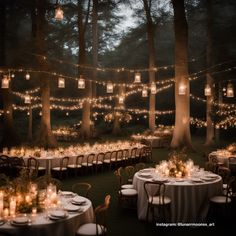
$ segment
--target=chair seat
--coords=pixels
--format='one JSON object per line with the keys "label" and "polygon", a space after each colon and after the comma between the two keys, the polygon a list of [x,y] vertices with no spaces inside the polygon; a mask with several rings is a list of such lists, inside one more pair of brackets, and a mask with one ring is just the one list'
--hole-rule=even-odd
{"label": "chair seat", "polygon": [[210,201],[214,203],[223,204],[232,202],[231,201],[231,200],[229,197],[227,202],[226,203],[227,197],[225,196],[215,196],[211,198]]}
{"label": "chair seat", "polygon": [[58,167],[54,167],[53,169],[52,167],[52,170],[57,171],[66,171],[68,169],[65,167],[61,167],[63,168]]}
{"label": "chair seat", "polygon": [[227,184],[223,184],[223,189],[227,189]]}
{"label": "chair seat", "polygon": [[127,196],[134,196],[138,194],[136,190],[134,189],[122,189],[119,191],[122,195]]}
{"label": "chair seat", "polygon": [[111,158],[111,161],[114,162],[118,159],[115,158]]}
{"label": "chair seat", "polygon": [[110,163],[110,161],[111,160],[107,159],[102,162],[106,163]]}
{"label": "chair seat", "polygon": [[[106,228],[105,227],[101,225],[97,225],[99,227],[95,227],[97,226],[96,225],[95,223],[89,223],[85,224],[82,224],[84,225],[80,226],[76,233],[77,235],[101,235],[105,233],[106,232]],[[97,228],[98,228],[98,234],[97,233],[96,228]]]}
{"label": "chair seat", "polygon": [[79,163],[78,165],[74,164],[71,164],[66,167],[71,168],[81,168],[82,167]]}
{"label": "chair seat", "polygon": [[149,203],[153,204],[154,205],[165,205],[171,203],[171,199],[168,197],[164,196],[162,199],[162,196],[160,200],[160,196],[155,196],[152,198],[153,197],[149,197]]}
{"label": "chair seat", "polygon": [[38,170],[46,170],[46,168],[42,166],[40,166],[39,165]]}
{"label": "chair seat", "polygon": [[121,188],[124,189],[133,189],[135,187],[131,184],[124,184],[126,185],[122,185]]}
{"label": "chair seat", "polygon": [[91,167],[92,165],[92,163],[89,163],[86,162],[81,164],[83,166]]}
{"label": "chair seat", "polygon": [[93,161],[93,165],[94,164],[100,165],[104,163],[102,161],[98,161],[97,163],[97,161]]}

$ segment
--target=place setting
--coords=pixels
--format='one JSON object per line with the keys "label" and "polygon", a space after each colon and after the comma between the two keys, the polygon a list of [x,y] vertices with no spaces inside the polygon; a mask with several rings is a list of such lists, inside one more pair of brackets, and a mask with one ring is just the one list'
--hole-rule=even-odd
{"label": "place setting", "polygon": [[86,201],[83,197],[77,196],[71,199],[71,204],[76,205],[86,205]]}
{"label": "place setting", "polygon": [[20,226],[18,227],[26,226],[30,226],[32,222],[32,221],[28,216],[24,215],[22,216],[17,216],[14,218],[10,220],[10,224],[13,226]]}
{"label": "place setting", "polygon": [[58,209],[57,210],[53,210],[49,212],[48,217],[50,220],[55,220],[55,221],[64,219],[68,217],[69,215],[67,211],[66,210]]}

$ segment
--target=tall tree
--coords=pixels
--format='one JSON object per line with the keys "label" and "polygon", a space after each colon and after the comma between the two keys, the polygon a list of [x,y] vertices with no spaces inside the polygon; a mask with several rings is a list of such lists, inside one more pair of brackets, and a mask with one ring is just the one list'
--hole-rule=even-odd
{"label": "tall tree", "polygon": [[[155,70],[154,72],[155,64],[155,55],[154,36],[154,29],[153,22],[151,14],[151,5],[152,1],[144,0],[143,1],[143,3],[146,16],[147,33],[148,41],[148,45],[149,65],[149,81],[150,87],[152,83],[155,82]],[[156,126],[155,121],[155,111],[156,95],[151,93],[150,92],[149,101],[149,128],[153,133],[154,131]]]}
{"label": "tall tree", "polygon": [[[213,83],[214,83],[211,71],[208,71],[206,77],[207,75],[207,84],[211,90],[211,95],[207,96],[206,109],[206,119],[207,123],[206,132],[206,140],[205,145],[210,146],[214,144],[214,124],[212,118],[213,107],[214,95],[214,88]],[[207,66],[209,69],[212,65],[212,52],[213,54],[212,45],[213,45],[212,20],[213,16],[212,11],[212,7],[213,1],[211,0],[206,0],[207,14],[207,54],[206,52],[207,60]]]}
{"label": "tall tree", "polygon": [[[171,142],[171,147],[176,148],[186,146],[192,149],[190,129],[190,88],[188,76],[188,27],[186,18],[185,13],[185,9],[184,0],[172,0],[172,3],[174,11],[174,21],[175,43],[175,124],[172,141]],[[180,92],[180,86],[183,86],[184,93]]]}
{"label": "tall tree", "polygon": [[[51,125],[50,102],[50,86],[49,77],[43,75],[40,79],[41,94],[42,108],[42,112],[40,130],[39,138],[37,142],[41,146],[45,148],[52,148],[57,146],[57,143],[51,129]],[[34,8],[35,12],[31,13],[33,17],[32,20],[36,19],[36,22],[32,21],[32,29],[36,31],[32,33],[33,37],[35,34],[35,49],[38,54],[42,55],[46,55],[47,53],[45,42],[45,26],[46,22],[45,18],[46,10],[46,0],[36,0],[36,8]],[[39,66],[41,70],[48,70],[48,65],[46,60],[42,57],[37,57],[37,61]]]}
{"label": "tall tree", "polygon": [[[86,139],[90,138],[91,134],[91,104],[89,100],[92,98],[92,85],[91,81],[86,80],[86,86],[85,90],[84,95],[87,99],[85,99],[82,105],[82,123],[80,131],[80,137],[84,139]],[[79,36],[78,37],[79,45],[79,49],[78,64],[83,66],[84,65],[85,65],[87,61],[86,56],[85,33],[87,24],[90,5],[90,1],[88,1],[88,6],[86,14],[86,18],[87,19],[83,20],[83,6],[82,1],[78,0],[78,32]],[[79,67],[79,74],[83,74],[84,72],[82,68],[83,67]]]}
{"label": "tall tree", "polygon": [[[11,82],[8,89],[1,89],[2,98],[3,102],[3,109],[4,113],[3,122],[3,136],[1,146],[6,147],[11,147],[20,144],[19,138],[17,135],[14,125],[13,114],[12,101]],[[0,1],[0,67],[4,68],[6,65],[6,43],[5,45],[6,36],[5,31],[6,33],[6,1],[4,1],[6,0]],[[10,75],[9,78],[10,80]]]}

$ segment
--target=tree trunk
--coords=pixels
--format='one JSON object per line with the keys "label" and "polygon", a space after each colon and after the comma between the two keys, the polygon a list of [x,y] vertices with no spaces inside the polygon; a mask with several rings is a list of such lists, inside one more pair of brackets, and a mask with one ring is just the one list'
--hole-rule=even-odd
{"label": "tree trunk", "polygon": [[[93,38],[92,45],[92,52],[93,62],[93,66],[96,67],[98,66],[98,0],[93,0],[93,4],[92,19],[92,40]],[[96,84],[94,81],[92,89],[93,97],[94,99],[96,96]],[[93,71],[93,80],[97,80],[97,71],[95,68]]]}
{"label": "tree trunk", "polygon": [[[148,3],[148,0],[143,0],[144,7],[146,15],[147,25],[148,48],[149,56],[149,81],[150,87],[152,82],[155,82],[155,70],[154,72],[155,64],[155,53],[154,38],[154,34],[153,23],[150,10],[150,3]],[[155,129],[156,128],[155,119],[155,111],[156,95],[150,93],[149,100],[149,128],[153,133]]]}
{"label": "tree trunk", "polygon": [[[81,1],[78,1],[78,24],[79,44],[79,51],[78,64],[82,65],[86,64],[86,59],[85,40],[85,23],[83,23],[83,19],[82,6]],[[91,105],[89,100],[85,100],[82,105],[82,122],[80,132],[80,137],[83,139],[89,139],[91,136]],[[86,81],[86,86],[84,94],[84,96],[90,99],[92,98],[92,85],[91,81]],[[79,69],[79,74],[83,74],[84,70],[80,68]]]}
{"label": "tree trunk", "polygon": [[[184,0],[172,0],[174,11],[174,17],[175,39],[175,124],[172,141],[171,142],[171,148],[177,148],[186,146],[191,149],[192,149],[190,129],[190,101],[189,97],[190,89],[188,77],[188,27],[186,18],[185,13]],[[185,87],[185,94],[180,96],[179,92],[179,87],[182,83]]]}
{"label": "tree trunk", "polygon": [[[2,148],[3,147],[10,147],[15,146],[20,144],[19,138],[17,135],[14,125],[13,117],[12,100],[11,85],[10,83],[9,89],[0,89],[1,95],[2,95],[3,105],[3,112],[4,110],[3,119],[3,135],[1,143]],[[6,33],[5,35],[6,25],[6,4],[5,0],[1,0],[3,1],[0,1],[0,68],[5,66],[6,64],[6,46],[5,41]]]}
{"label": "tree trunk", "polygon": [[[211,90],[211,95],[206,97],[207,102],[206,103],[206,120],[207,124],[206,131],[206,140],[205,145],[207,146],[211,146],[215,143],[214,130],[214,124],[212,120],[211,115],[213,109],[214,93],[214,88],[213,84],[214,82],[210,71],[208,71],[207,76],[207,84],[210,86]],[[212,15],[212,0],[206,0],[207,12],[207,68],[210,68],[212,64],[212,58],[213,60],[212,53],[213,53],[212,48]]]}
{"label": "tree trunk", "polygon": [[[50,107],[50,85],[49,78],[45,76],[40,78],[41,95],[42,107],[42,112],[40,130],[39,139],[38,137],[37,143],[41,146],[47,149],[48,148],[53,148],[57,146],[57,143],[55,138],[51,130]],[[37,3],[36,27],[36,34],[35,43],[37,53],[42,55],[46,55],[45,40],[45,32],[44,34],[45,26],[45,15],[46,11],[45,6],[46,3],[45,0],[38,0]],[[48,69],[48,65],[46,61],[41,57],[37,57],[38,63],[40,67],[41,70],[46,70]]]}

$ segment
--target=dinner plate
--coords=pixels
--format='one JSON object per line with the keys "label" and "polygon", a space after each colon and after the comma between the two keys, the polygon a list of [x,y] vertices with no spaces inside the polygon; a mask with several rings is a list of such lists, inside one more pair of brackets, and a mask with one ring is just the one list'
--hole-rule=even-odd
{"label": "dinner plate", "polygon": [[71,205],[67,205],[63,208],[66,210],[70,212],[76,212],[81,210],[81,207],[75,205],[69,204]]}
{"label": "dinner plate", "polygon": [[77,196],[73,198],[71,202],[74,204],[85,204],[86,202],[86,201],[83,197]]}
{"label": "dinner plate", "polygon": [[153,181],[162,182],[168,182],[170,181],[166,178],[153,178]]}
{"label": "dinner plate", "polygon": [[62,191],[59,193],[63,196],[71,197],[75,196],[75,193],[74,193],[70,191]]}
{"label": "dinner plate", "polygon": [[206,177],[201,177],[201,180],[208,181],[212,181],[214,179],[212,177],[208,177],[204,176]]}
{"label": "dinner plate", "polygon": [[184,182],[185,180],[181,178],[177,178],[176,180],[175,178],[175,182]]}
{"label": "dinner plate", "polygon": [[66,218],[68,214],[67,213],[66,211],[62,210],[55,210],[50,212],[50,216],[54,218],[60,218],[58,219]]}
{"label": "dinner plate", "polygon": [[140,172],[139,177],[141,177],[148,178],[153,176],[149,173],[141,173]]}
{"label": "dinner plate", "polygon": [[215,174],[207,174],[203,177],[212,178],[216,178],[219,177]]}
{"label": "dinner plate", "polygon": [[29,218],[25,216],[20,216],[22,217],[17,217],[12,220],[13,223],[20,224],[27,224],[29,222]]}
{"label": "dinner plate", "polygon": [[196,183],[202,183],[204,181],[199,178],[191,178],[190,181]]}

